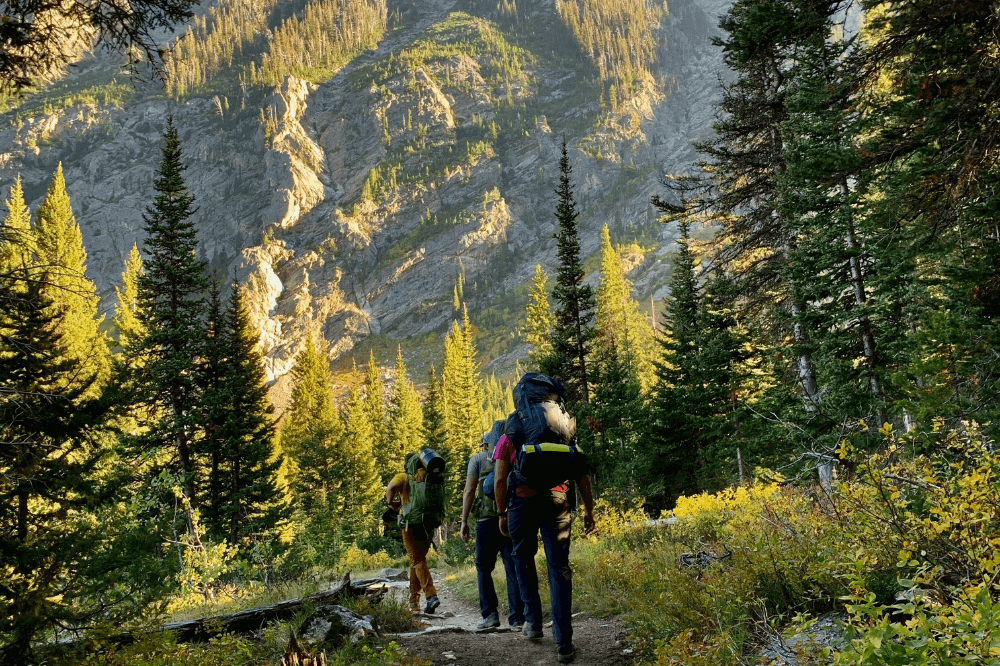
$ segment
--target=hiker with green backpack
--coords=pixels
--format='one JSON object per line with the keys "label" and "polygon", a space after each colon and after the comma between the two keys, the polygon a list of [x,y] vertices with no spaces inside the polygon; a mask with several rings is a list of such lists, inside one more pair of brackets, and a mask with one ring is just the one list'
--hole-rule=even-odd
{"label": "hiker with green backpack", "polygon": [[482,620],[477,627],[478,631],[499,627],[498,599],[492,576],[498,553],[503,561],[506,576],[507,597],[509,609],[508,622],[511,627],[519,629],[524,624],[523,605],[513,559],[511,539],[500,532],[498,514],[492,495],[493,472],[495,464],[492,459],[494,447],[502,434],[505,421],[499,419],[481,439],[481,451],[470,458],[463,498],[461,537],[467,544],[470,538],[470,514],[476,522],[475,533],[475,563],[477,571],[479,598]]}
{"label": "hiker with green backpack", "polygon": [[390,507],[399,509],[398,521],[401,528],[403,543],[410,562],[409,572],[410,592],[409,606],[411,611],[418,612],[421,592],[425,595],[426,603],[423,611],[431,615],[440,604],[426,560],[427,554],[432,544],[433,533],[441,524],[444,517],[444,479],[445,461],[432,449],[426,448],[417,453],[406,454],[405,463],[405,472],[399,473],[391,480],[386,489],[386,502]]}

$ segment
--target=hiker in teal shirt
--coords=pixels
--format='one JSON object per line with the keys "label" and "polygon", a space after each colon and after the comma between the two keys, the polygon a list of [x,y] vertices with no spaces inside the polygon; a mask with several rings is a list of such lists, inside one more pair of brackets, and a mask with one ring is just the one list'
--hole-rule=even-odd
{"label": "hiker in teal shirt", "polygon": [[493,450],[502,432],[504,420],[495,421],[492,429],[483,435],[481,442],[482,450],[471,457],[468,467],[466,483],[463,495],[461,537],[467,544],[470,538],[470,513],[476,522],[475,533],[475,563],[477,571],[479,598],[482,620],[476,628],[482,630],[500,626],[497,595],[492,576],[498,553],[503,561],[506,577],[507,597],[509,609],[508,622],[511,627],[520,628],[524,624],[523,605],[514,565],[511,539],[500,532],[498,516],[495,503],[484,491],[483,483],[495,467],[492,458]]}

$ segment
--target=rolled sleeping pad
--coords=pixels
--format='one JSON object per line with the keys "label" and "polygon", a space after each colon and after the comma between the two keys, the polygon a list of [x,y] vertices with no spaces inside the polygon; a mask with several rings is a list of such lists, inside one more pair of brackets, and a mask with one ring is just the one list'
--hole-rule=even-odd
{"label": "rolled sleeping pad", "polygon": [[443,475],[445,468],[445,461],[435,450],[428,448],[424,448],[418,454],[421,464],[426,470],[428,475]]}

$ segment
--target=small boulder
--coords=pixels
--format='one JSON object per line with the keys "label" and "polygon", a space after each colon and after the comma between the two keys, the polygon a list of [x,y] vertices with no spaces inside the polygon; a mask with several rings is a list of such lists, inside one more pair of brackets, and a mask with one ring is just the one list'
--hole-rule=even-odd
{"label": "small boulder", "polygon": [[374,617],[369,615],[362,616],[340,605],[325,605],[317,608],[304,622],[301,629],[301,638],[312,646],[322,645],[336,645],[346,640],[354,643],[372,634],[380,636]]}
{"label": "small boulder", "polygon": [[379,574],[379,578],[384,578],[392,582],[404,582],[409,580],[409,573],[407,570],[399,569],[384,569]]}

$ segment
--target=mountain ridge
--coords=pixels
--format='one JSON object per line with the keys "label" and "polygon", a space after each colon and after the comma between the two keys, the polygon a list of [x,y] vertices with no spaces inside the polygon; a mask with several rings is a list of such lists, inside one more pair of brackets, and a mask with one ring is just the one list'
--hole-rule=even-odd
{"label": "mountain ridge", "polygon": [[[596,253],[600,227],[607,222],[617,243],[637,241],[630,259],[636,297],[658,301],[665,296],[672,231],[661,227],[649,202],[664,173],[687,170],[695,155],[689,143],[709,131],[722,68],[720,52],[710,44],[724,1],[677,0],[659,23],[656,80],[609,113],[601,111],[598,81],[584,58],[542,53],[547,38],[562,29],[555,3],[534,4],[529,16],[506,19],[473,0],[408,3],[377,49],[363,53],[319,85],[289,75],[275,88],[244,86],[231,96],[214,94],[177,101],[164,97],[123,104],[81,104],[18,120],[0,129],[0,177],[6,185],[20,172],[30,204],[35,206],[60,161],[89,254],[88,271],[109,310],[125,257],[142,235],[142,212],[149,201],[161,132],[170,113],[180,129],[189,187],[197,198],[201,251],[223,281],[234,274],[247,286],[267,365],[277,395],[305,336],[318,330],[328,340],[332,362],[362,350],[369,339],[432,341],[454,318],[453,293],[461,289],[476,322],[516,317],[535,264],[554,271],[554,188],[560,136],[569,142],[584,256]],[[509,325],[483,342],[497,372],[509,371],[526,348]]]}

